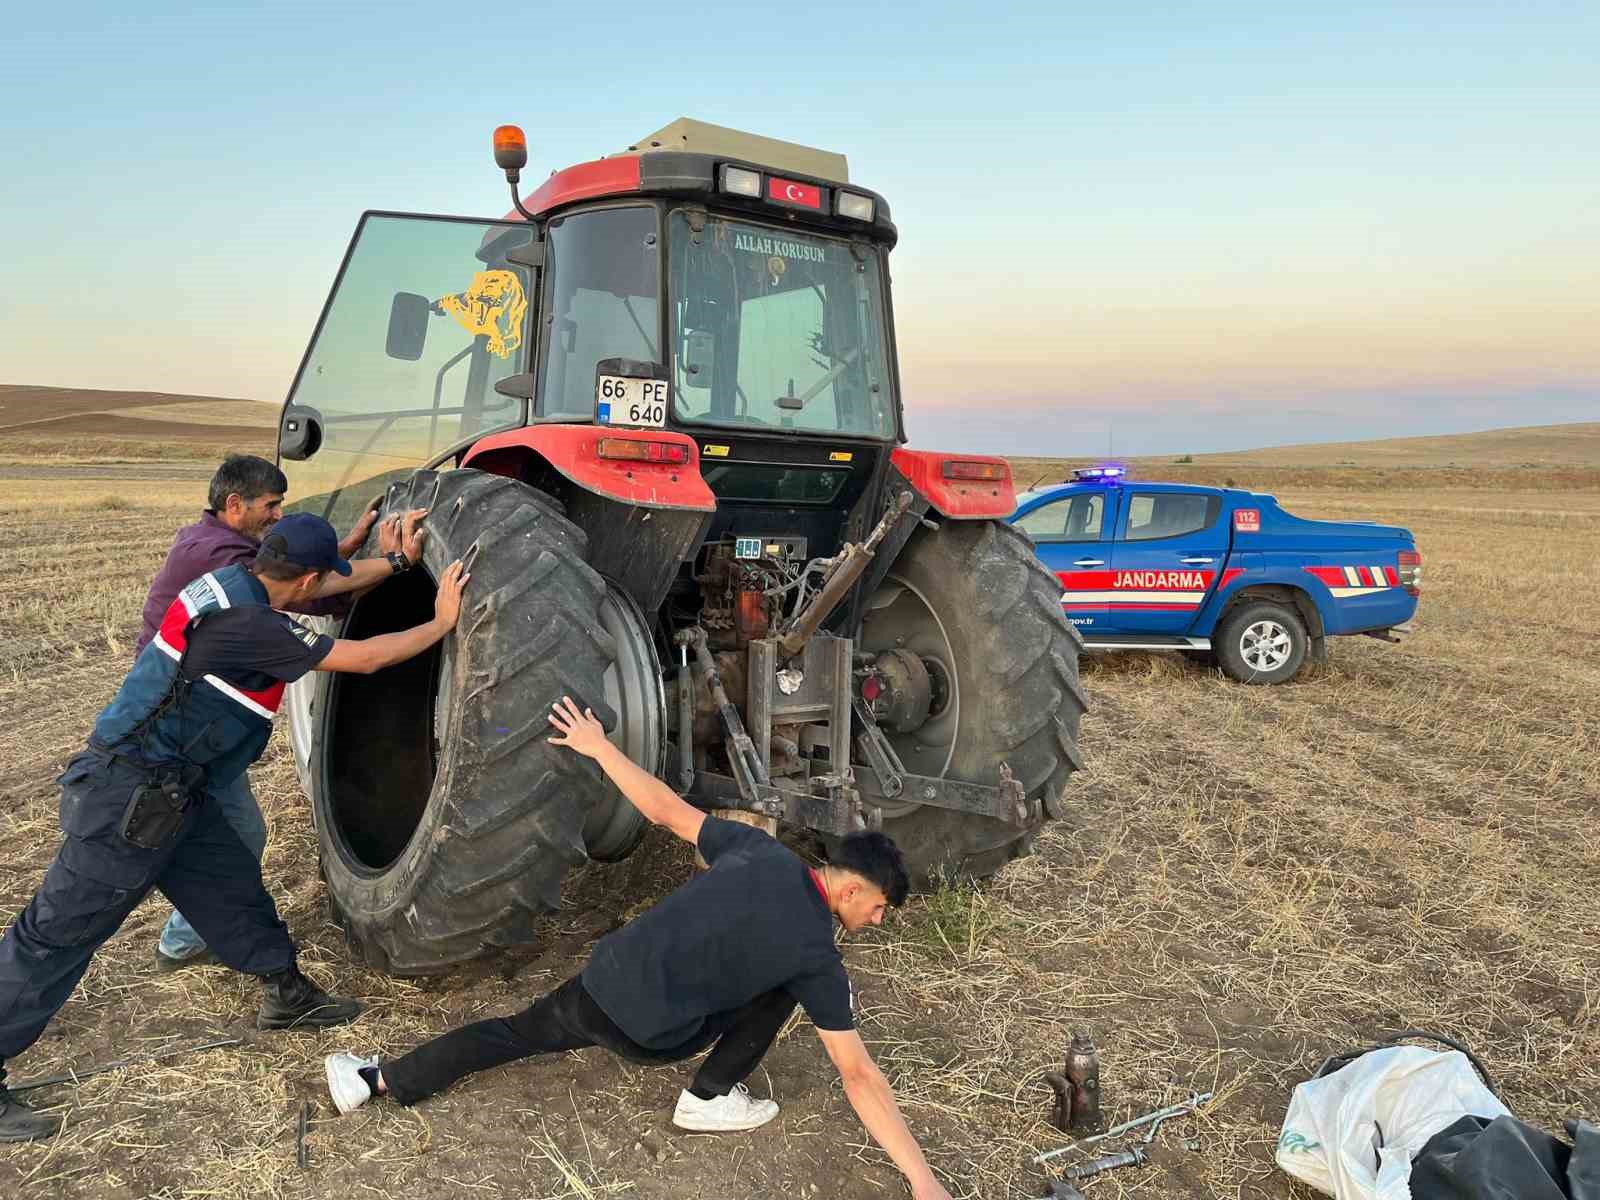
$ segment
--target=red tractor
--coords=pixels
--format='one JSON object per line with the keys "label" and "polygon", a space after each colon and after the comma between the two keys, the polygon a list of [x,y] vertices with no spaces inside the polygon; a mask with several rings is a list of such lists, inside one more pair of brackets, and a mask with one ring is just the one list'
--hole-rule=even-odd
{"label": "red tractor", "polygon": [[464,557],[473,575],[458,632],[432,653],[372,676],[310,675],[292,690],[290,724],[301,781],[311,800],[333,912],[372,963],[397,974],[424,974],[530,939],[574,864],[624,858],[642,837],[642,819],[587,760],[548,742],[547,710],[564,693],[594,708],[620,749],[704,808],[745,810],[827,839],[879,827],[899,842],[918,881],[990,874],[1027,847],[1044,819],[1060,815],[1085,704],[1078,680],[1079,637],[1061,613],[1057,585],[1007,519],[1015,501],[1004,460],[906,449],[886,263],[897,234],[882,196],[849,184],[843,157],[685,120],[620,153],[553,173],[524,203],[516,189],[527,151],[513,126],[495,135],[517,210],[501,221],[372,211],[362,216],[282,412],[279,448],[295,507],[348,526],[379,492],[384,511],[428,507],[425,569],[398,575],[355,603],[342,633],[365,638],[426,619],[442,567]]}

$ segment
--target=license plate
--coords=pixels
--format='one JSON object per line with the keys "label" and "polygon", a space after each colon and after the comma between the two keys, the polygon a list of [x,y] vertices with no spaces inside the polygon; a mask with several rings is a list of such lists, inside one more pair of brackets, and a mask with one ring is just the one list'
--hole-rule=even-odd
{"label": "license plate", "polygon": [[597,382],[596,413],[599,424],[659,427],[665,425],[668,397],[668,381],[608,375],[599,375]]}

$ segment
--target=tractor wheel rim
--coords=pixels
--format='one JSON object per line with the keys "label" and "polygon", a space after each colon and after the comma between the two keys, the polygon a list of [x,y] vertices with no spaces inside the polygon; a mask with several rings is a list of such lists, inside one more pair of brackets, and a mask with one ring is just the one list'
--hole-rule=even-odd
{"label": "tractor wheel rim", "polygon": [[[933,607],[916,587],[899,576],[889,575],[873,600],[894,592],[892,599],[875,607],[870,601],[860,637],[860,648],[875,652],[901,647],[937,664],[948,683],[948,696],[942,709],[917,729],[904,735],[884,730],[909,773],[931,777],[944,777],[953,759],[959,730],[960,678],[949,636]],[[886,817],[898,816],[921,807],[913,802],[887,803],[879,804]]]}
{"label": "tractor wheel rim", "polygon": [[1249,625],[1243,632],[1240,642],[1240,653],[1247,665],[1257,672],[1270,672],[1280,668],[1289,661],[1292,651],[1292,640],[1287,629],[1275,620],[1262,620]]}
{"label": "tractor wheel rim", "polygon": [[[600,622],[616,646],[616,656],[604,672],[602,683],[605,701],[617,716],[617,727],[607,738],[632,761],[657,777],[665,770],[665,698],[660,664],[643,614],[629,595],[610,580],[599,610]],[[635,841],[642,824],[635,810],[614,785],[607,789],[608,804],[597,806],[584,826],[586,848],[592,856],[606,858],[623,851]]]}

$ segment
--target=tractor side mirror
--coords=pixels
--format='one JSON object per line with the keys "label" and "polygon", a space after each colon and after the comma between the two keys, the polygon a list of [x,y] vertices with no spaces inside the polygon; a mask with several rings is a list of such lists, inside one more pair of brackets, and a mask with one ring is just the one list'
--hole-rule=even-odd
{"label": "tractor side mirror", "polygon": [[392,301],[386,340],[385,352],[389,357],[409,361],[416,361],[422,357],[432,305],[429,299],[419,294],[400,292],[395,294]]}
{"label": "tractor side mirror", "polygon": [[312,456],[320,449],[322,442],[322,427],[321,414],[314,408],[297,405],[288,405],[281,419],[279,434],[279,453],[281,458],[292,461],[302,461]]}

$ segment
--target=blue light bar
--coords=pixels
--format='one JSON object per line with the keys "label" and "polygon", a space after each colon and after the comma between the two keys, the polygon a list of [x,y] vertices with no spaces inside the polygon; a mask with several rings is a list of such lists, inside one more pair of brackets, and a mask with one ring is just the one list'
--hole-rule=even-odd
{"label": "blue light bar", "polygon": [[1073,480],[1081,482],[1092,482],[1096,481],[1109,482],[1114,481],[1125,476],[1127,468],[1120,466],[1102,466],[1098,467],[1082,468],[1073,470]]}

